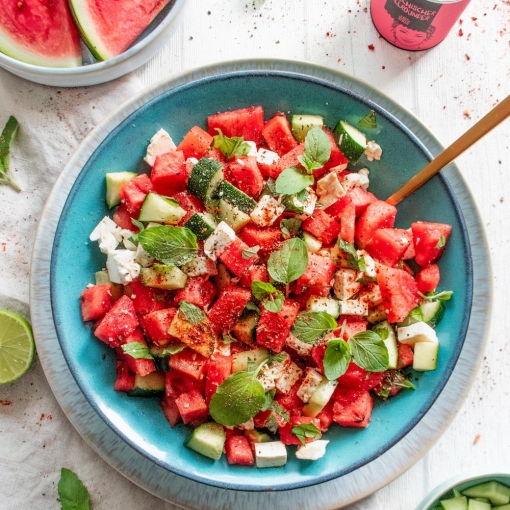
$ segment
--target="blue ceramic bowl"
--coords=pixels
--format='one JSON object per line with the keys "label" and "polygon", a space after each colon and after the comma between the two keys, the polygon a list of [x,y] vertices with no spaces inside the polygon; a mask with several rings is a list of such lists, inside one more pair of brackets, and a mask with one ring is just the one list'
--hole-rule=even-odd
{"label": "blue ceramic bowl", "polygon": [[[81,321],[78,297],[87,284],[94,280],[94,272],[103,267],[106,261],[95,245],[87,243],[89,234],[103,216],[110,213],[104,204],[106,171],[141,170],[146,147],[152,134],[162,126],[178,141],[194,125],[205,126],[207,116],[216,112],[261,104],[268,119],[276,112],[317,114],[323,116],[327,126],[333,127],[340,118],[354,124],[372,108],[378,116],[378,127],[371,135],[384,148],[381,162],[363,162],[370,169],[371,191],[384,200],[430,160],[430,153],[410,130],[376,102],[351,91],[348,77],[342,76],[344,86],[299,73],[269,69],[232,72],[178,84],[158,85],[156,95],[149,91],[140,98],[140,107],[128,116],[104,138],[91,136],[85,144],[95,148],[73,185],[59,221],[52,252],[51,275],[51,292],[53,316],[60,344],[70,369],[83,393],[100,416],[123,440],[159,466],[186,477],[219,487],[242,490],[281,490],[309,486],[350,473],[381,455],[408,433],[431,407],[448,380],[461,351],[469,322],[473,284],[470,246],[463,217],[451,187],[443,176],[436,177],[399,206],[396,225],[407,229],[416,220],[450,223],[453,227],[448,247],[439,264],[441,271],[441,289],[451,289],[455,293],[437,330],[441,346],[438,366],[436,371],[416,374],[413,381],[417,391],[405,391],[386,402],[376,402],[370,426],[362,430],[332,427],[325,437],[331,441],[325,458],[315,462],[302,462],[295,459],[294,447],[289,447],[289,461],[283,469],[263,469],[229,466],[224,458],[215,462],[182,446],[190,431],[182,425],[171,430],[160,409],[157,400],[132,398],[114,391],[115,364],[113,351],[93,337],[90,325]],[[377,97],[378,93],[365,86],[371,97]]]}

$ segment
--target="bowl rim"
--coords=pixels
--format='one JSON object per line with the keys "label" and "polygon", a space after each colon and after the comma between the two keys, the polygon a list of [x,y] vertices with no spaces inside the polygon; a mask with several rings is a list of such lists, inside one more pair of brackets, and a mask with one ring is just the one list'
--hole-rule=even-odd
{"label": "bowl rim", "polygon": [[[274,70],[310,73],[315,77],[324,79],[324,75],[329,75],[336,86],[342,88],[339,82],[346,79],[357,91],[369,88],[378,99],[384,103],[383,108],[395,107],[399,116],[412,121],[415,125],[415,131],[422,133],[434,147],[434,152],[440,151],[441,146],[426,127],[411,114],[395,102],[369,85],[342,73],[304,62],[272,59],[243,60],[216,64],[182,73],[170,81],[176,86],[203,77],[211,76],[219,71],[228,72],[233,72],[240,69],[247,70]],[[490,265],[486,265],[482,268],[483,278],[476,277],[478,295],[481,292],[488,297],[481,307],[477,307],[476,314],[482,314],[484,320],[477,324],[469,323],[469,330],[477,329],[477,356],[472,356],[462,361],[470,366],[470,374],[478,367],[481,360],[480,337],[485,344],[487,335],[487,318],[490,311],[492,297],[490,291]],[[484,231],[475,205],[460,173],[451,164],[449,173],[453,173],[456,186],[461,186],[463,194],[463,203],[471,209],[470,224],[478,241],[482,241],[477,250],[487,254],[487,244]],[[444,422],[442,427],[434,432],[428,431],[427,446],[419,448],[419,453],[415,452],[412,463],[417,461],[439,437],[453,417],[449,410],[441,409]],[[58,202],[61,208],[62,199],[57,196],[57,189],[63,185],[64,189],[71,187],[64,184],[62,175],[48,199],[48,204]],[[474,378],[463,373],[460,377],[468,380],[463,382],[463,387],[453,389],[465,398],[467,391],[472,384]],[[154,96],[161,84],[156,84],[142,94],[149,96],[141,104],[148,103]],[[409,462],[405,468],[401,468],[399,473],[394,472],[381,483],[371,490],[378,488],[387,483],[411,465]],[[131,105],[131,110],[128,115],[137,109],[135,104],[140,94],[119,108],[119,110]],[[105,118],[106,128],[115,115],[118,111]],[[34,260],[41,255],[35,242],[34,249]],[[38,311],[34,311],[35,321],[43,319]],[[110,133],[109,129],[103,136],[99,136],[98,143]],[[68,165],[72,166],[76,159],[76,152]],[[37,284],[33,282],[33,288],[37,290]],[[68,414],[73,412],[67,408]],[[118,124],[114,123],[112,129]],[[103,457],[104,452],[99,452]],[[39,231],[43,230],[41,225]]]}
{"label": "bowl rim", "polygon": [[46,76],[69,78],[89,77],[91,75],[101,74],[110,69],[121,65],[126,61],[141,52],[161,37],[169,27],[185,1],[186,0],[171,0],[172,4],[164,17],[150,33],[137,43],[131,46],[121,54],[104,61],[99,61],[92,64],[64,68],[39,66],[21,61],[0,52],[0,66],[8,70],[14,68],[25,74],[23,75],[32,74]]}

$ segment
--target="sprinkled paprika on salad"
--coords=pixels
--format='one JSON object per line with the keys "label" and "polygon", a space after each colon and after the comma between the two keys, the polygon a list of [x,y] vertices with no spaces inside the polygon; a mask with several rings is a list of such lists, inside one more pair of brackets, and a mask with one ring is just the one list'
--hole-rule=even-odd
{"label": "sprinkled paprika on salad", "polygon": [[[215,460],[225,452],[228,463],[278,468],[287,462],[287,445],[296,445],[298,459],[317,460],[325,454],[328,441],[322,437],[332,425],[363,428],[369,425],[375,398],[388,399],[404,389],[413,389],[411,371],[435,370],[440,346],[434,329],[443,316],[451,291],[436,292],[441,275],[437,263],[447,245],[452,226],[424,221],[413,223],[408,229],[394,228],[397,210],[368,191],[369,169],[351,172],[348,166],[366,158],[369,163],[381,159],[382,147],[345,121],[339,121],[333,132],[325,127],[321,116],[293,114],[291,122],[279,112],[266,122],[261,105],[209,116],[206,130],[194,125],[176,147],[169,133],[161,129],[150,140],[145,159],[151,175],[124,172],[106,173],[106,204],[115,210],[112,218],[105,216],[89,236],[106,256],[106,266],[80,296],[83,321],[94,321],[94,335],[117,352],[115,390],[139,397],[162,395],[161,409],[172,427],[182,422],[193,430],[185,445]],[[372,111],[369,124],[359,123],[369,131],[377,121]]]}

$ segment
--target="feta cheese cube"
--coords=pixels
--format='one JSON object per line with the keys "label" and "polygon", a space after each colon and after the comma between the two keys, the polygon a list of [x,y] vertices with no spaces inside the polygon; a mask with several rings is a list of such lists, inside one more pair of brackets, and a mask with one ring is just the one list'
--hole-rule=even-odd
{"label": "feta cheese cube", "polygon": [[311,354],[312,349],[314,345],[303,342],[290,333],[285,342],[285,345],[293,349],[301,356],[305,357]]}
{"label": "feta cheese cube", "polygon": [[257,157],[258,154],[257,149],[256,143],[252,141],[246,141],[244,142],[250,146],[250,150],[246,155],[248,156]]}
{"label": "feta cheese cube", "polygon": [[93,230],[89,237],[90,241],[99,241],[99,247],[102,252],[106,254],[110,251],[115,250],[120,243],[126,238],[130,238],[133,234],[132,232],[121,228],[109,217],[105,216]]}
{"label": "feta cheese cube", "polygon": [[257,378],[264,388],[264,392],[271,391],[269,390],[275,389],[275,379],[274,374],[270,367],[267,365],[263,367],[263,368]]}
{"label": "feta cheese cube", "polygon": [[320,204],[321,208],[326,208],[333,204],[340,198],[346,194],[346,192],[338,179],[336,172],[330,172],[330,173],[318,180],[317,183],[316,192],[319,198],[318,200]]}
{"label": "feta cheese cube", "polygon": [[286,394],[290,391],[292,387],[300,378],[302,374],[302,369],[293,362],[288,358],[283,364],[283,370],[280,376],[275,379],[275,386],[277,390],[281,393]]}
{"label": "feta cheese cube", "polygon": [[322,380],[322,375],[313,368],[308,368],[306,375],[297,392],[297,396],[305,403],[307,403],[312,395],[320,384]]}
{"label": "feta cheese cube", "polygon": [[206,240],[204,244],[204,253],[212,260],[216,260],[231,243],[235,241],[236,235],[233,229],[228,224],[223,221],[221,221],[210,236]]}
{"label": "feta cheese cube", "polygon": [[303,204],[303,215],[301,215],[302,218],[307,216],[311,216],[314,212],[317,200],[317,196],[313,189],[311,187],[307,188],[308,193],[308,197]]}
{"label": "feta cheese cube", "polygon": [[142,246],[140,242],[136,248],[135,259],[141,266],[145,268],[150,267],[153,263],[155,259],[146,252]]}
{"label": "feta cheese cube", "polygon": [[375,263],[374,259],[365,251],[363,250],[357,250],[357,254],[359,258],[363,258],[364,259],[366,268],[365,273],[367,277],[369,277],[376,278]]}
{"label": "feta cheese cube", "polygon": [[360,300],[345,300],[339,302],[340,306],[340,314],[344,315],[368,316],[369,311],[368,304]]}
{"label": "feta cheese cube", "polygon": [[382,148],[374,141],[367,141],[367,147],[365,151],[365,154],[368,160],[369,161],[373,161],[375,160],[379,161],[381,158],[382,152]]}
{"label": "feta cheese cube", "polygon": [[368,176],[369,172],[368,169],[364,168],[357,173],[353,173],[346,175],[341,183],[346,192],[355,187],[360,187],[365,190],[367,190],[369,185],[369,180]]}
{"label": "feta cheese cube", "polygon": [[256,161],[261,164],[269,166],[275,164],[280,158],[278,154],[272,151],[264,149],[259,149],[257,152]]}
{"label": "feta cheese cube", "polygon": [[136,253],[129,250],[122,249],[120,250],[113,250],[108,253],[106,265],[110,279],[113,283],[122,284],[126,284],[131,282],[140,275],[140,264],[135,261]]}
{"label": "feta cheese cube", "polygon": [[283,206],[279,200],[269,195],[264,195],[260,200],[257,205],[251,213],[250,216],[253,222],[260,226],[271,226],[274,222],[285,210],[285,206]]}
{"label": "feta cheese cube", "polygon": [[374,308],[382,303],[382,297],[379,286],[374,284],[370,286],[370,288],[362,290],[360,293],[359,298],[361,301],[366,302],[369,308]]}
{"label": "feta cheese cube", "polygon": [[170,152],[176,149],[176,147],[171,137],[164,129],[159,129],[153,136],[150,141],[145,158],[144,157],[145,162],[149,164],[152,167],[154,163],[157,156]]}
{"label": "feta cheese cube", "polygon": [[188,175],[190,174],[193,168],[198,162],[199,161],[195,158],[191,157],[189,159],[188,157],[185,163],[186,165],[186,170]]}
{"label": "feta cheese cube", "polygon": [[336,271],[334,278],[334,284],[333,288],[336,297],[341,300],[346,300],[350,298],[361,290],[362,284],[356,281],[361,273],[353,269],[347,269],[343,268]]}
{"label": "feta cheese cube", "polygon": [[321,458],[325,455],[326,451],[326,447],[330,440],[316,440],[299,447],[296,453],[296,457],[301,460],[317,460]]}
{"label": "feta cheese cube", "polygon": [[285,445],[280,441],[273,441],[275,442],[257,443],[255,445],[255,452],[256,464],[258,468],[275,467],[280,467],[286,464],[287,460],[287,451]]}
{"label": "feta cheese cube", "polygon": [[437,335],[434,329],[424,322],[418,322],[407,326],[398,328],[397,333],[398,339],[401,343],[413,346],[418,342],[429,342],[438,343]]}

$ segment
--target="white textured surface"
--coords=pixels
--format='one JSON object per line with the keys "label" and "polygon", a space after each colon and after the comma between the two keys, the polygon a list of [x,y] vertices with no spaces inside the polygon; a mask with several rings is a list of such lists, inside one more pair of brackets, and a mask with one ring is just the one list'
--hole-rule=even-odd
{"label": "white textured surface", "polygon": [[[135,74],[147,85],[178,72],[211,62],[241,57],[274,57],[302,59],[343,71],[371,83],[420,117],[446,146],[509,93],[510,53],[508,35],[510,4],[502,0],[472,2],[463,15],[463,37],[458,36],[458,25],[443,44],[424,53],[409,53],[396,49],[379,39],[367,13],[368,1],[258,0],[249,2],[190,0],[185,5],[180,22],[166,48]],[[510,162],[507,122],[457,161],[476,199],[488,235],[493,259],[495,300],[493,325],[482,368],[464,404],[458,408],[455,421],[429,453],[406,473],[368,499],[348,510],[413,509],[427,492],[443,480],[468,467],[501,465],[510,458],[510,443],[500,439],[507,436],[509,366],[507,332],[510,328],[508,288],[510,281],[507,265],[509,202],[508,166]],[[56,492],[60,466],[76,470],[91,491],[95,510],[173,508],[130,483],[96,455],[70,425],[57,404],[37,362],[24,379],[0,389],[0,405],[0,505],[7,510],[23,508],[57,509]],[[29,118],[30,132],[19,133],[25,149],[14,165],[16,177],[27,191],[19,196],[6,187],[0,187],[2,202],[0,233],[2,244],[6,231],[16,233],[12,243],[0,246],[0,294],[14,299],[0,298],[0,305],[26,313],[28,264],[34,228],[21,226],[38,216],[51,184],[78,142],[102,116],[103,111],[121,102],[120,82],[91,89],[64,91],[34,85],[0,71],[0,125],[12,112],[22,121]],[[201,508],[227,508],[199,486],[194,492],[201,494]],[[40,146],[55,156],[51,168],[41,156]],[[323,500],[336,489],[333,484],[315,494]],[[406,445],[410,456],[423,445]],[[242,507],[242,502],[231,492],[228,499]],[[175,489],[185,495],[185,487],[174,481]],[[14,93],[15,101],[5,101],[7,91]],[[166,480],[153,475],[157,485],[165,485]],[[67,368],[64,364],[55,366],[56,373]],[[278,497],[285,501],[293,492]],[[57,109],[52,105],[56,98],[60,101]],[[108,451],[107,439],[102,449]],[[374,43],[375,51],[367,50]],[[433,431],[434,422],[427,425]]]}

